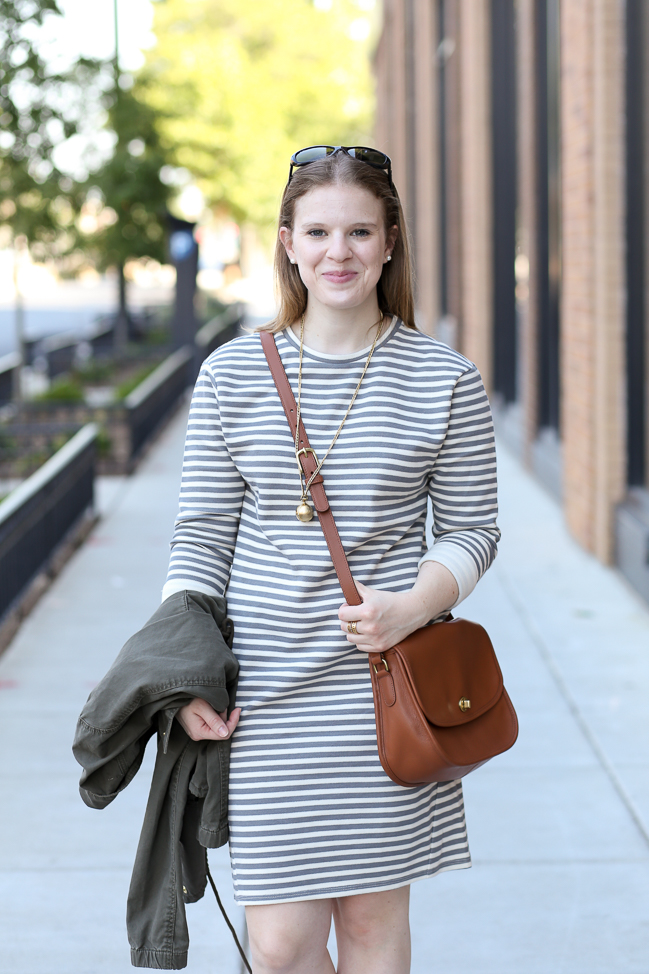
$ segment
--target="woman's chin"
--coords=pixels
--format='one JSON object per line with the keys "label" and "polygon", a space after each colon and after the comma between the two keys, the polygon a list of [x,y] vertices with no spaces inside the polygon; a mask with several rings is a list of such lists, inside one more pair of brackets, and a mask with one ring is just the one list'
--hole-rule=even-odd
{"label": "woman's chin", "polygon": [[371,294],[360,293],[355,289],[347,289],[342,286],[337,286],[334,288],[328,288],[314,295],[317,301],[322,305],[328,308],[342,311],[349,310],[360,307],[367,301]]}

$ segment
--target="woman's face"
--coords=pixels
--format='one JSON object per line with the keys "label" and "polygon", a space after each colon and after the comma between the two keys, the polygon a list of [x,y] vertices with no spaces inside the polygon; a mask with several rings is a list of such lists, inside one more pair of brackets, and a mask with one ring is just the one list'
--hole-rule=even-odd
{"label": "woman's face", "polygon": [[280,236],[290,259],[297,261],[301,278],[309,292],[309,298],[330,308],[343,309],[357,308],[368,300],[375,300],[374,293],[387,257],[392,251],[397,234],[396,226],[386,236],[382,204],[371,192],[357,186],[330,184],[313,189],[297,200],[293,231],[282,226]]}

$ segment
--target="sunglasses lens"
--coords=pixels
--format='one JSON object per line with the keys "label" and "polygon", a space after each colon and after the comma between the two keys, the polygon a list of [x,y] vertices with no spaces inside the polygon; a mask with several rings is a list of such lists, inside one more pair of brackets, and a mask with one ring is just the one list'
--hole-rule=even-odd
{"label": "sunglasses lens", "polygon": [[380,169],[386,170],[391,181],[390,169],[391,165],[389,157],[384,153],[376,149],[361,146],[349,147],[319,145],[308,147],[297,151],[291,158],[291,170],[289,176],[289,183],[293,173],[293,167],[300,167],[327,157],[341,151],[358,160]]}
{"label": "sunglasses lens", "polygon": [[359,160],[374,166],[382,168],[387,166],[388,162],[388,157],[383,153],[375,149],[363,147],[353,147],[349,149],[350,155]]}
{"label": "sunglasses lens", "polygon": [[334,151],[334,147],[328,146],[315,146],[300,150],[294,155],[293,160],[295,165],[302,165],[325,158]]}

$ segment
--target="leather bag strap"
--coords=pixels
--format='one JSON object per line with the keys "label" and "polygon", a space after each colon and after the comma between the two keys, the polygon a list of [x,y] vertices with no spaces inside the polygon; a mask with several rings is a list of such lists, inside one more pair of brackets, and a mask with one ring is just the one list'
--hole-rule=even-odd
{"label": "leather bag strap", "polygon": [[[318,473],[310,488],[311,495],[331,556],[335,570],[347,604],[352,605],[360,605],[362,601],[354,582],[349,565],[325,491],[322,475]],[[277,348],[274,337],[270,332],[263,331],[259,333],[263,350],[295,443],[297,412],[297,404]],[[309,443],[308,436],[300,417],[299,434],[299,460],[307,483],[317,467],[317,461]]]}

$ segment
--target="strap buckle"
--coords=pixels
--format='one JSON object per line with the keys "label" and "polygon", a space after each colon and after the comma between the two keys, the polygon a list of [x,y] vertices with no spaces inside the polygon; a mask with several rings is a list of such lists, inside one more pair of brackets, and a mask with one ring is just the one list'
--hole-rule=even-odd
{"label": "strap buckle", "polygon": [[296,459],[299,465],[299,458],[302,453],[306,457],[308,453],[311,453],[313,456],[317,465],[319,461],[316,452],[312,448],[308,447],[304,447],[297,451],[296,452]]}

